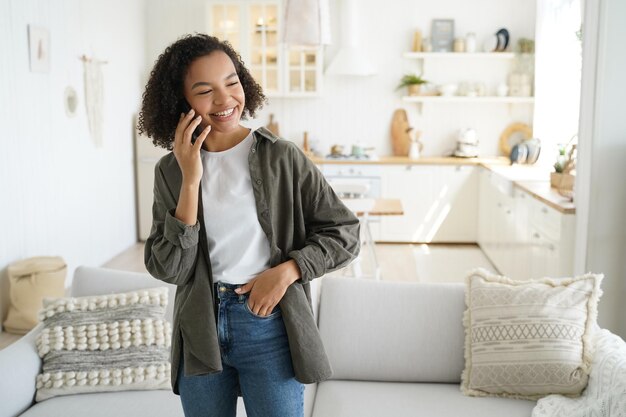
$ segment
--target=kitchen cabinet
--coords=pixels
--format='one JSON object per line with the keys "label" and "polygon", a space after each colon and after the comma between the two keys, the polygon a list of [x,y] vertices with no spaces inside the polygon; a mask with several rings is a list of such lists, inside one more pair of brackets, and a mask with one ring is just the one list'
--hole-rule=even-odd
{"label": "kitchen cabinet", "polygon": [[514,201],[512,197],[513,183],[488,170],[481,168],[479,174],[479,195],[478,240],[481,244],[481,248],[494,264],[499,265],[507,264],[509,257],[507,247],[511,246],[509,239],[512,227],[512,220],[515,216]]}
{"label": "kitchen cabinet", "polygon": [[535,275],[531,272],[532,258],[530,237],[533,231],[529,231],[530,217],[529,210],[529,206],[534,198],[526,192],[518,188],[513,188],[513,206],[515,211],[513,232],[512,237],[512,260],[505,269],[506,273],[512,278],[522,280]]}
{"label": "kitchen cabinet", "polygon": [[529,199],[528,209],[531,229],[529,238],[531,251],[531,276],[537,278],[545,276],[569,276],[573,273],[575,229],[575,216],[570,214],[563,214],[535,199]]}
{"label": "kitchen cabinet", "polygon": [[394,242],[476,242],[477,191],[478,187],[475,166],[417,165],[382,166],[382,195],[386,198],[397,198],[401,200],[404,210],[404,216],[390,216],[379,219],[381,223],[379,241]]}
{"label": "kitchen cabinet", "polygon": [[383,198],[396,198],[401,199],[404,211],[404,216],[395,216],[381,219],[380,241],[402,242],[425,241],[432,232],[429,225],[435,215],[437,207],[433,207],[434,201],[434,178],[436,174],[435,168],[430,166],[421,166],[402,165],[398,166],[383,166],[381,184]]}
{"label": "kitchen cabinet", "polygon": [[501,273],[514,279],[522,279],[565,276],[571,275],[573,271],[573,262],[575,226],[575,216],[571,214],[564,214],[550,207],[523,190],[514,186],[513,182],[485,168],[481,168],[479,174],[479,190],[478,243],[485,254]]}
{"label": "kitchen cabinet", "polygon": [[221,39],[228,40],[239,53],[254,78],[261,85],[267,97],[298,97],[317,96],[321,91],[323,66],[322,57],[322,47],[288,46],[281,42],[282,34],[283,2],[279,0],[251,1],[244,0],[236,2],[220,1],[208,1],[208,33]]}

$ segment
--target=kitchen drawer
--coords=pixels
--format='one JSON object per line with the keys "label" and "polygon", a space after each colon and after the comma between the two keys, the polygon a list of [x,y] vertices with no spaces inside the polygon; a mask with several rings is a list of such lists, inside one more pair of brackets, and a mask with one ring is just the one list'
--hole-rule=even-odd
{"label": "kitchen drawer", "polygon": [[513,182],[510,180],[502,176],[492,172],[489,178],[492,185],[496,189],[503,194],[510,197],[513,195]]}
{"label": "kitchen drawer", "polygon": [[530,215],[531,223],[541,231],[548,237],[558,241],[561,235],[562,219],[563,214],[541,202],[533,198],[530,199]]}
{"label": "kitchen drawer", "polygon": [[561,248],[558,242],[549,238],[539,229],[531,227],[530,248],[530,265],[529,278],[536,279],[547,277],[558,277],[567,275],[567,271],[564,271],[561,264]]}

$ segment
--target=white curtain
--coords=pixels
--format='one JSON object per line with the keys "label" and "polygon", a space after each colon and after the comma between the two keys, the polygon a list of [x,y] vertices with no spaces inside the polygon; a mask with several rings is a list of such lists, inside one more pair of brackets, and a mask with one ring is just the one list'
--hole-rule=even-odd
{"label": "white curtain", "polygon": [[539,163],[543,165],[553,165],[558,151],[557,145],[561,143],[566,144],[578,131],[582,57],[581,52],[581,44],[576,33],[581,29],[581,0],[537,0],[535,68],[534,136],[542,140],[542,153]]}

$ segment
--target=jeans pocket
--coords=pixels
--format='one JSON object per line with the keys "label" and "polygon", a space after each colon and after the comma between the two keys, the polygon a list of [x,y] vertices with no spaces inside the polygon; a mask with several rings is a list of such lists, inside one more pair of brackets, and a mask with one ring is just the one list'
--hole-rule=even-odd
{"label": "jeans pocket", "polygon": [[280,315],[281,311],[279,305],[277,304],[272,311],[268,316],[262,316],[257,314],[252,311],[248,303],[249,299],[246,299],[244,303],[245,308],[248,313],[254,317],[265,320],[274,318]]}

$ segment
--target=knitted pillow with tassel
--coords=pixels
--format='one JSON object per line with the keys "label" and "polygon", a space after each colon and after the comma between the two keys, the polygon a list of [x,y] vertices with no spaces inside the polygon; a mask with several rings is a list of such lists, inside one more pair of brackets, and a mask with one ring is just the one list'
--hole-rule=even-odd
{"label": "knitted pillow with tassel", "polygon": [[545,278],[519,282],[478,268],[467,277],[466,300],[467,307],[464,317],[466,338],[465,355],[465,369],[462,375],[461,389],[464,394],[476,396],[497,396],[536,400],[546,395],[557,394],[573,397],[579,396],[587,384],[593,355],[592,334],[596,325],[597,305],[602,292],[600,288],[602,274],[587,274],[570,278]]}
{"label": "knitted pillow with tassel", "polygon": [[165,318],[165,310],[168,300],[168,291],[166,286],[110,295],[51,299],[44,300],[44,307],[39,314],[44,326],[36,341],[39,355],[43,360],[42,373],[37,376],[36,402],[56,396],[83,393],[135,390],[170,389],[170,361],[171,325]]}

